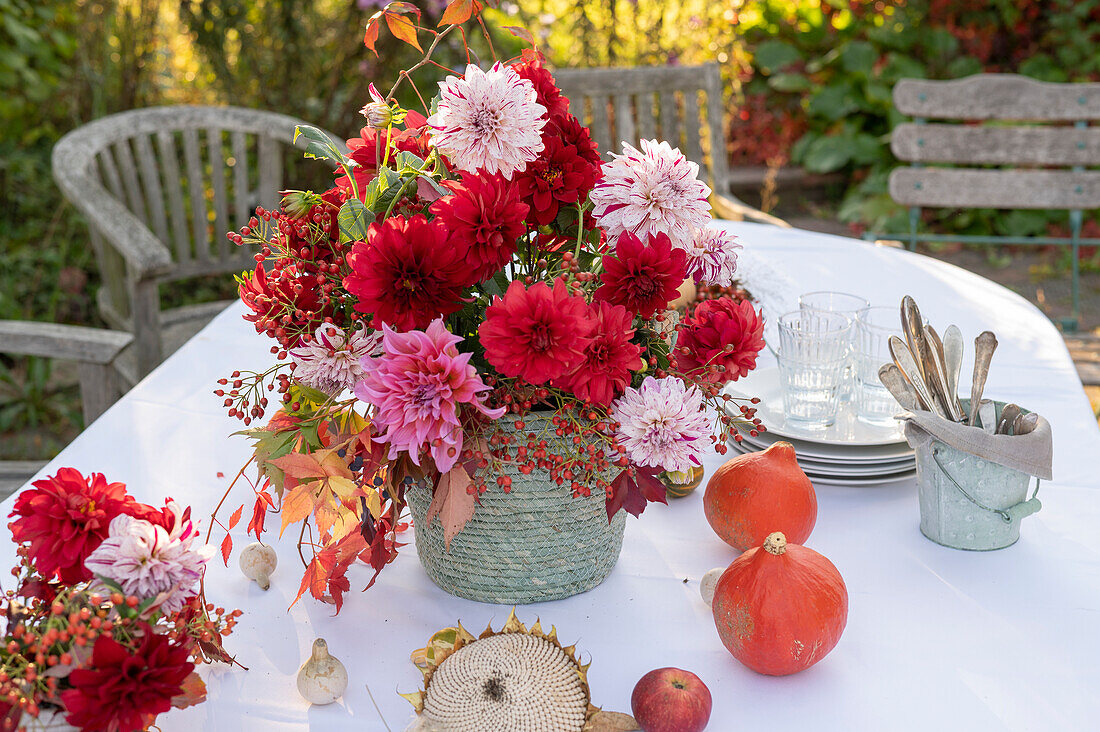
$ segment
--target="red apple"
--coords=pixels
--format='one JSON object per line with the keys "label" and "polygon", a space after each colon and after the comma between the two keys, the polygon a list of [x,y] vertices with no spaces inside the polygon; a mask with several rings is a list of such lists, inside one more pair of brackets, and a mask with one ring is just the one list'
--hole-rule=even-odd
{"label": "red apple", "polygon": [[632,693],[631,706],[634,718],[644,732],[700,732],[706,728],[712,708],[712,700],[710,691],[700,678],[690,671],[669,667],[650,671],[639,680]]}

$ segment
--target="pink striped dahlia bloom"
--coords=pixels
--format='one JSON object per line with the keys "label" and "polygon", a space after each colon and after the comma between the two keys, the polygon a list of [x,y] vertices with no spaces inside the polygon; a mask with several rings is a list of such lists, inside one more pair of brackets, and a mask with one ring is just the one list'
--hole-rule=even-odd
{"label": "pink striped dahlia bloom", "polygon": [[530,81],[522,78],[512,69],[497,62],[487,73],[474,65],[467,66],[464,78],[449,76],[440,84],[441,97],[435,114],[428,118],[432,145],[444,153],[459,170],[473,174],[481,169],[489,173],[500,173],[509,181],[543,150],[542,130],[546,123],[546,109],[538,103],[536,90]]}
{"label": "pink striped dahlia bloom", "polygon": [[687,274],[693,277],[697,284],[728,286],[732,286],[737,266],[738,250],[743,248],[741,244],[737,243],[735,235],[726,230],[710,227],[705,227],[696,231],[694,238],[685,243],[684,248],[687,254]]}
{"label": "pink striped dahlia bloom", "polygon": [[594,206],[593,214],[599,226],[605,230],[609,240],[615,240],[624,232],[632,233],[642,239],[664,233],[677,245],[682,246],[692,241],[695,229],[702,229],[710,220],[709,187],[698,179],[699,165],[687,160],[682,153],[665,142],[642,140],[640,151],[628,144],[623,144],[623,154],[613,156],[613,161],[603,166],[603,178],[589,194]]}
{"label": "pink striped dahlia bloom", "polygon": [[361,362],[364,357],[378,355],[381,337],[376,331],[368,334],[361,330],[354,329],[348,332],[328,322],[318,327],[311,341],[288,352],[295,366],[294,375],[297,381],[307,386],[333,396],[353,387],[365,372]]}
{"label": "pink striped dahlia bloom", "polygon": [[687,388],[682,380],[674,377],[656,379],[650,376],[646,378],[638,389],[629,388],[612,404],[613,418],[617,423],[616,436],[627,451],[627,457],[637,465],[661,468],[668,471],[687,471],[699,464],[699,457],[709,442],[708,420],[702,406],[702,394],[695,386]]}
{"label": "pink striped dahlia bloom", "polygon": [[458,409],[464,404],[493,419],[504,415],[504,409],[490,409],[483,404],[483,392],[490,390],[469,363],[470,353],[460,354],[455,346],[463,339],[447,331],[441,319],[436,319],[423,331],[396,332],[383,325],[382,353],[379,357],[363,359],[364,376],[355,387],[356,397],[374,406],[373,421],[383,432],[373,439],[389,446],[389,458],[393,459],[401,452],[407,452],[414,463],[420,465],[422,451],[429,450],[437,469],[445,473],[453,467],[460,457],[464,438]]}

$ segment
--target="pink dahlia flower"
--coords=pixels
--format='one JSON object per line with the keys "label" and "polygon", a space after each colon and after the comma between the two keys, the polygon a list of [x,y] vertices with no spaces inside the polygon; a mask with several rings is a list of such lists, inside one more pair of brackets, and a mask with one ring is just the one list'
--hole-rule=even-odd
{"label": "pink dahlia flower", "polygon": [[471,354],[458,352],[456,345],[463,339],[447,331],[441,319],[436,319],[423,331],[412,330],[401,334],[383,325],[382,353],[379,357],[362,361],[366,374],[354,389],[360,400],[374,405],[374,423],[385,431],[373,439],[389,445],[389,458],[393,459],[401,452],[407,452],[414,463],[420,466],[421,450],[429,450],[440,472],[450,471],[461,455],[463,436],[458,407],[464,403],[493,419],[503,416],[505,409],[488,409],[482,402],[482,393],[489,390],[469,362]]}
{"label": "pink dahlia flower", "polygon": [[737,243],[735,235],[728,231],[711,227],[705,227],[695,232],[694,237],[686,242],[683,247],[687,254],[687,274],[693,277],[696,283],[708,285],[731,286],[737,266],[738,250],[743,248],[741,244]]}
{"label": "pink dahlia flower", "polygon": [[381,336],[376,331],[369,334],[362,330],[354,329],[348,332],[328,322],[318,328],[312,340],[304,345],[289,351],[290,358],[295,365],[294,377],[302,384],[333,396],[353,387],[366,372],[360,363],[364,357],[376,355],[380,349]]}
{"label": "pink dahlia flower", "polygon": [[684,382],[674,377],[658,379],[647,377],[638,389],[628,388],[612,406],[613,416],[618,425],[616,433],[620,443],[627,451],[627,457],[637,465],[661,468],[668,471],[686,471],[699,464],[699,457],[709,442],[708,420],[702,404],[702,395],[696,387],[686,388]]}
{"label": "pink dahlia flower", "polygon": [[641,151],[624,142],[622,155],[613,155],[614,160],[603,167],[603,178],[589,194],[594,206],[593,213],[599,226],[605,230],[609,240],[615,240],[625,231],[644,239],[663,232],[676,244],[682,246],[691,241],[695,230],[703,228],[710,220],[709,187],[698,179],[699,167],[666,142],[641,140]]}
{"label": "pink dahlia flower", "polygon": [[513,69],[497,62],[487,73],[474,65],[468,65],[464,78],[449,76],[440,84],[441,96],[436,113],[428,118],[432,144],[447,156],[459,170],[472,173],[480,169],[490,173],[500,173],[508,180],[536,158],[543,148],[542,130],[546,123],[546,109],[538,103],[536,90],[530,81],[519,76]]}
{"label": "pink dahlia flower", "polygon": [[109,535],[85,561],[86,568],[95,575],[118,583],[126,594],[145,599],[162,595],[160,607],[164,613],[170,614],[182,609],[186,602],[196,594],[196,586],[207,562],[216,550],[206,545],[192,549],[192,541],[200,535],[190,520],[189,513],[170,500],[165,511],[173,518],[171,528],[123,514],[112,520]]}

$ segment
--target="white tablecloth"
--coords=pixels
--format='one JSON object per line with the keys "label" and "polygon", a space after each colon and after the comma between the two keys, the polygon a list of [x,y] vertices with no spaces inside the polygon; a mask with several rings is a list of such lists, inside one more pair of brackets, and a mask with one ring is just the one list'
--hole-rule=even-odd
{"label": "white tablecloth", "polygon": [[[852,488],[820,486],[818,525],[807,544],[831,559],[845,578],[851,601],[846,632],[833,652],[810,670],[784,678],[761,677],[740,665],[724,649],[698,593],[698,580],[707,569],[728,564],[736,554],[713,534],[703,516],[700,491],[667,507],[653,504],[639,520],[629,519],[621,558],[607,582],[587,593],[567,600],[519,608],[520,619],[553,624],[593,662],[589,676],[596,705],[627,712],[632,686],[646,671],[669,665],[693,670],[707,683],[714,697],[711,730],[811,729],[818,730],[1096,730],[1100,722],[1100,434],[1063,342],[1046,318],[1015,294],[965,271],[924,257],[844,239],[750,224],[730,224],[746,247],[745,270],[751,278],[779,273],[792,292],[831,289],[861,293],[877,304],[894,304],[909,292],[936,326],[957,323],[968,339],[988,327],[1001,339],[985,394],[1039,411],[1052,422],[1055,439],[1054,482],[1042,486],[1043,511],[1024,521],[1021,541],[1001,552],[973,553],[939,547],[919,534],[915,484]],[[288,611],[303,572],[291,537],[278,545],[281,564],[268,593],[245,581],[236,567],[236,552],[248,542],[241,521],[229,569],[213,563],[206,578],[210,601],[246,611],[227,645],[249,669],[208,668],[209,702],[161,717],[160,728],[172,731],[384,730],[365,690],[368,684],[391,730],[403,730],[412,710],[395,692],[416,690],[422,676],[407,657],[436,630],[461,620],[471,631],[502,624],[510,609],[454,599],[430,583],[410,544],[367,593],[358,592],[369,576],[363,567],[350,572],[352,587],[341,615],[307,597]],[[258,369],[270,361],[268,340],[255,335],[237,305],[223,314],[76,439],[42,474],[67,465],[125,482],[139,499],[159,503],[167,494],[191,503],[202,520],[248,455],[248,444],[211,393],[215,380],[236,368]],[[294,677],[315,636],[323,636],[348,669],[352,684],[341,703],[312,709],[296,694]],[[2,558],[11,567],[13,547],[4,541]],[[759,281],[757,291],[766,292],[776,283]],[[723,460],[713,455],[705,464],[711,470]]]}

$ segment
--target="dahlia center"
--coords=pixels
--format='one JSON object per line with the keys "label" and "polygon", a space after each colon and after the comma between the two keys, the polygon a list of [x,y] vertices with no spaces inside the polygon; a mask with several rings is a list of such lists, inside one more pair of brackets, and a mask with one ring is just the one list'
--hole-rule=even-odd
{"label": "dahlia center", "polygon": [[659,287],[657,282],[650,274],[642,272],[636,275],[631,282],[631,286],[635,294],[643,298],[647,298],[652,296],[658,291]]}
{"label": "dahlia center", "polygon": [[549,325],[545,323],[541,323],[533,328],[530,338],[530,344],[531,348],[537,351],[545,351],[550,349],[553,345],[554,341],[553,334]]}
{"label": "dahlia center", "polygon": [[563,175],[563,171],[557,167],[548,167],[539,174],[541,178],[549,183],[551,187],[555,186],[561,179]]}
{"label": "dahlia center", "polygon": [[482,108],[474,112],[470,121],[470,126],[477,136],[482,137],[489,137],[495,134],[497,130],[501,127],[501,113],[499,109],[486,108]]}

